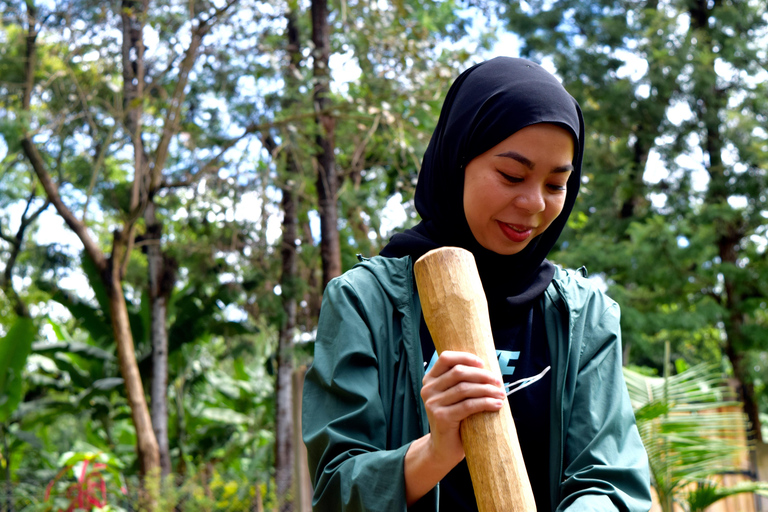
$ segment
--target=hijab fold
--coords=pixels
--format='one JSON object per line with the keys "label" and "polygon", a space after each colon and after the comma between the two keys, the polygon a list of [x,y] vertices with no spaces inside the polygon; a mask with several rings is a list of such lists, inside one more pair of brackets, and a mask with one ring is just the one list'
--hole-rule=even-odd
{"label": "hijab fold", "polygon": [[[415,206],[422,220],[417,226],[393,237],[381,252],[382,257],[401,257],[409,255],[415,260],[430,250],[445,246],[463,247],[473,253],[492,313],[504,303],[519,306],[531,302],[545,290],[554,276],[554,267],[546,258],[562,231],[572,210],[579,189],[584,142],[584,130],[582,113],[577,103],[553,75],[537,64],[524,59],[499,57],[470,67],[459,76],[448,91],[437,125],[424,156],[415,194]],[[518,254],[500,255],[484,248],[476,241],[467,223],[463,207],[464,170],[468,162],[495,146],[522,128],[539,123],[552,123],[565,128],[574,138],[573,171],[567,183],[567,193],[563,210],[545,232],[535,238]]]}

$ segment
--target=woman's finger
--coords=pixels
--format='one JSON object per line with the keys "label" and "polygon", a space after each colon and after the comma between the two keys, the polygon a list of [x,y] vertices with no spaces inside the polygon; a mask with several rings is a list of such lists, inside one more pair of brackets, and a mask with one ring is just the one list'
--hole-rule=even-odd
{"label": "woman's finger", "polygon": [[504,399],[505,395],[503,389],[499,386],[491,384],[479,384],[464,381],[439,392],[432,389],[428,389],[422,393],[422,397],[427,408],[446,407],[454,405],[466,400],[481,398],[487,398],[499,400]]}
{"label": "woman's finger", "polygon": [[455,351],[444,351],[439,356],[435,364],[432,368],[429,373],[436,377],[444,373],[457,365],[462,365],[471,367],[482,368],[483,364],[482,360],[473,354],[467,352]]}
{"label": "woman's finger", "polygon": [[449,406],[444,406],[438,407],[430,411],[430,415],[433,419],[436,430],[443,430],[442,426],[450,426],[457,425],[466,418],[474,414],[482,412],[499,410],[502,406],[503,399],[485,396],[476,398],[469,398],[453,404]]}

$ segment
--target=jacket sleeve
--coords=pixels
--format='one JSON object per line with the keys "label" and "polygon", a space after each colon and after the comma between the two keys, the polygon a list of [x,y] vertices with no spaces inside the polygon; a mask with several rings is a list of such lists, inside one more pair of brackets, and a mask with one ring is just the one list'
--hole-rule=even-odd
{"label": "jacket sleeve", "polygon": [[304,388],[302,419],[303,436],[308,452],[309,467],[314,485],[313,509],[323,511],[405,511],[404,457],[409,445],[387,448],[387,418],[379,392],[378,363],[369,322],[357,293],[351,283],[343,276],[330,282],[324,295],[318,327],[313,366],[307,372]]}
{"label": "jacket sleeve", "polygon": [[561,487],[561,502],[557,509],[570,512],[587,511],[649,511],[651,504],[648,459],[636,425],[621,367],[622,357],[618,305],[610,301],[590,328],[584,330],[574,394],[567,421],[563,464],[564,472]]}

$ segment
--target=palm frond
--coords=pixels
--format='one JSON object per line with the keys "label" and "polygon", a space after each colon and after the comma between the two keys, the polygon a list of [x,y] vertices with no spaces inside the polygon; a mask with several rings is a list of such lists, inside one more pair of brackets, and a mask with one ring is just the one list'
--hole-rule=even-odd
{"label": "palm frond", "polygon": [[648,377],[628,369],[624,373],[640,434],[648,454],[653,484],[659,496],[678,496],[690,482],[698,482],[699,494],[693,494],[694,499],[704,502],[708,496],[722,498],[726,489],[708,489],[707,477],[734,469],[738,455],[747,448],[744,441],[748,423],[718,365],[701,364],[668,378]]}
{"label": "palm frond", "polygon": [[688,492],[684,498],[689,512],[702,512],[717,501],[737,494],[746,493],[755,493],[764,495],[768,495],[768,482],[745,482],[729,487],[722,487],[717,482],[710,480],[705,480],[697,483],[696,488]]}

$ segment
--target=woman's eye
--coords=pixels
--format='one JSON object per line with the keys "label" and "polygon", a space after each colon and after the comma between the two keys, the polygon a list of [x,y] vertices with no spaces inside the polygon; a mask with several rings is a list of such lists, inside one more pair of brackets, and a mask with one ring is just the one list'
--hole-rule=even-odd
{"label": "woman's eye", "polygon": [[566,190],[566,186],[565,185],[553,184],[547,184],[548,188],[550,188],[550,190],[557,191],[562,191]]}
{"label": "woman's eye", "polygon": [[523,179],[518,177],[512,176],[501,171],[497,171],[504,179],[511,183],[519,183],[523,181]]}

